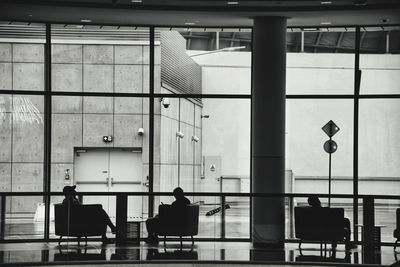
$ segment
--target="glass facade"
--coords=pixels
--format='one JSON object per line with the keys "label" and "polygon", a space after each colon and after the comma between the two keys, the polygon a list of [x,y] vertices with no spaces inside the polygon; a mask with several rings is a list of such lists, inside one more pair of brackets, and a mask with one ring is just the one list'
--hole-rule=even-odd
{"label": "glass facade", "polygon": [[[210,30],[204,31],[179,28],[149,28],[85,25],[53,25],[47,28],[50,38],[46,39],[46,25],[0,23],[0,52],[0,176],[0,186],[3,192],[61,192],[65,185],[77,185],[77,191],[106,193],[129,192],[155,193],[170,192],[179,185],[187,193],[251,193],[251,30]],[[359,65],[361,71],[360,92],[356,90],[356,32],[288,33],[286,124],[286,193],[328,194],[328,155],[322,146],[330,138],[320,129],[331,119],[341,129],[333,138],[339,147],[332,155],[332,194],[353,194],[396,195],[400,176],[398,152],[399,128],[398,77],[399,59],[395,48],[384,51],[368,48],[367,40],[377,34],[367,30],[360,44]],[[235,238],[246,240],[250,238],[251,202],[248,196],[216,195],[189,195],[190,201],[200,206],[199,238]],[[6,225],[4,239],[16,239],[16,233],[23,233],[27,239],[54,237],[52,206],[61,201],[64,196],[52,196],[49,202],[42,196],[13,196],[8,198],[5,207]],[[128,196],[128,221],[143,220],[157,213],[159,204],[173,202],[173,196]],[[382,237],[384,241],[390,241],[394,223],[393,210],[399,206],[399,200],[376,200],[376,222],[388,225]],[[112,221],[116,220],[116,196],[82,196],[83,204],[101,203]],[[293,238],[293,205],[306,205],[306,198],[286,198],[286,238]],[[332,199],[332,205],[343,208],[353,225],[353,199]],[[50,206],[49,229],[47,233],[44,202]],[[295,44],[303,38],[303,50]],[[327,205],[328,199],[322,198],[323,205]],[[221,211],[223,203],[227,208]]]}

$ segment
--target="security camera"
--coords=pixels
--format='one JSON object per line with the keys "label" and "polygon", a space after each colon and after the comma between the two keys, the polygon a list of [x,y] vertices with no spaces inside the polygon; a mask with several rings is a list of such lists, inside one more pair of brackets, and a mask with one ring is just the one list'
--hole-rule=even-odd
{"label": "security camera", "polygon": [[169,98],[161,98],[161,102],[164,107],[164,108],[168,108],[170,106],[170,102]]}
{"label": "security camera", "polygon": [[198,142],[199,141],[199,137],[195,136],[192,136],[191,139],[191,141],[196,142]]}
{"label": "security camera", "polygon": [[143,128],[139,128],[138,130],[138,134],[139,136],[143,136],[145,131],[144,130]]}
{"label": "security camera", "polygon": [[183,138],[184,137],[184,133],[180,132],[176,132],[176,136],[180,138]]}

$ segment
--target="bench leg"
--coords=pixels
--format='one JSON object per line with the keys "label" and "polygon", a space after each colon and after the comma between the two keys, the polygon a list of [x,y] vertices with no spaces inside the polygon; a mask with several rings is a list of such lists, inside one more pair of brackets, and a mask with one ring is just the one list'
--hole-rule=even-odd
{"label": "bench leg", "polygon": [[299,245],[299,250],[301,250],[302,240],[300,240]]}
{"label": "bench leg", "polygon": [[164,236],[164,248],[166,245],[166,236]]}
{"label": "bench leg", "polygon": [[78,248],[80,245],[80,241],[81,237],[78,237]]}
{"label": "bench leg", "polygon": [[182,242],[182,236],[180,236],[180,245],[181,249],[183,245]]}
{"label": "bench leg", "polygon": [[61,235],[58,241],[58,245],[60,246],[63,235],[62,237]]}
{"label": "bench leg", "polygon": [[192,246],[193,248],[194,244],[194,240],[193,236],[191,236]]}
{"label": "bench leg", "polygon": [[87,236],[85,236],[85,246],[87,246]]}
{"label": "bench leg", "polygon": [[399,240],[398,238],[395,242],[394,247],[394,249],[395,251],[398,244]]}

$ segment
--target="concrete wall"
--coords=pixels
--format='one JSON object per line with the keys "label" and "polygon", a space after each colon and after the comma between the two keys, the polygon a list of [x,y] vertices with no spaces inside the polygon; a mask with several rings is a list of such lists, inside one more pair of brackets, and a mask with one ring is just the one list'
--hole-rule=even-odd
{"label": "concrete wall", "polygon": [[[198,101],[181,98],[169,98],[171,105],[167,108],[161,106],[160,129],[160,149],[159,159],[154,167],[160,175],[155,181],[155,191],[170,192],[179,185],[183,190],[188,192],[199,191],[201,159],[202,136],[201,113],[202,107]],[[172,201],[172,197],[161,197],[160,202],[169,203]],[[162,87],[161,93],[171,93],[171,91],[166,88]],[[185,136],[181,138],[176,136],[176,132],[182,132]],[[192,136],[198,136],[199,142],[192,141]],[[157,99],[154,101],[158,102],[161,100]]]}
{"label": "concrete wall", "polygon": [[[0,102],[0,145],[1,149],[0,156],[0,191],[42,191],[43,169],[43,137],[44,131],[42,122],[43,118],[43,96],[34,96],[2,95]],[[40,91],[44,90],[44,44],[20,44],[0,43],[0,90],[36,90]],[[37,202],[40,202],[40,197],[14,197],[7,202],[7,210],[11,209],[17,213],[34,210]],[[29,119],[36,118],[30,124]],[[29,108],[30,112],[26,109]]]}
{"label": "concrete wall", "polygon": [[[323,144],[328,138],[320,128],[331,119],[342,129],[333,138],[338,144],[338,150],[332,155],[332,175],[341,179],[333,182],[332,193],[352,193],[353,155],[353,100],[287,100],[286,147],[286,169],[292,170],[296,180],[294,192],[306,192],[325,193],[329,190],[326,178],[328,174],[328,155],[323,149]],[[397,190],[400,185],[400,159],[399,148],[400,134],[399,99],[387,100],[360,100],[359,163],[360,193],[373,194],[398,194]],[[245,130],[249,124],[250,117],[238,116],[237,110],[250,114],[250,107],[246,105],[245,100],[237,100],[234,109],[230,103],[234,100],[223,100],[216,105],[212,100],[204,99],[204,114],[210,113],[210,119],[223,113],[226,120],[209,120],[203,127],[203,155],[220,155],[222,159],[222,175],[242,175],[248,173],[249,151],[240,151],[241,143],[250,141],[250,132]],[[287,94],[352,94],[354,85],[353,76],[354,54],[329,54],[287,53]],[[250,93],[250,74],[251,54],[246,52],[223,52],[193,57],[203,68],[203,93],[229,93],[233,94]],[[399,93],[400,59],[399,55],[361,55],[360,65],[363,71],[361,86],[361,93]],[[240,133],[240,138],[231,145],[223,145],[225,140],[234,133],[224,131],[224,129],[233,129]],[[242,157],[240,165],[229,159],[233,156]],[[189,51],[194,54],[199,51]]]}
{"label": "concrete wall", "polygon": [[[74,181],[74,147],[114,147],[118,148],[133,147],[143,149],[143,180],[148,174],[148,119],[149,109],[148,100],[139,98],[86,97],[71,96],[53,96],[52,101],[52,148],[51,191],[61,191],[63,186]],[[148,92],[149,69],[148,45],[117,45],[55,44],[52,47],[52,91],[89,92],[113,92],[136,93]],[[0,168],[1,180],[0,186],[3,191],[43,191],[43,123],[24,123],[17,121],[18,104],[22,105],[28,101],[39,113],[43,118],[43,96],[14,96],[2,95],[0,103],[2,121],[0,130],[1,138]],[[43,44],[20,44],[0,43],[0,90],[43,90],[44,84],[43,62],[44,48]],[[42,201],[40,197],[14,197],[9,205],[13,213],[34,212],[37,204]],[[160,92],[160,46],[155,47],[155,92]],[[112,135],[114,139],[113,143],[104,143],[101,138],[105,135]],[[64,169],[70,169],[70,182],[64,180]],[[141,127],[145,128],[145,135],[141,137],[137,135],[137,130]],[[155,139],[155,149],[160,151],[160,139]],[[159,130],[161,121],[156,119],[155,129]]]}

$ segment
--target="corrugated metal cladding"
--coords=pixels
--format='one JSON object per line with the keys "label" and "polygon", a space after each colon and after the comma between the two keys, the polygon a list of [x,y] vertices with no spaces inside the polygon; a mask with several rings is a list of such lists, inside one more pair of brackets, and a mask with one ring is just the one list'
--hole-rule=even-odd
{"label": "corrugated metal cladding", "polygon": [[187,94],[201,94],[201,67],[191,58],[186,53],[186,40],[179,32],[171,31],[160,32],[161,48],[161,81],[179,92]]}

